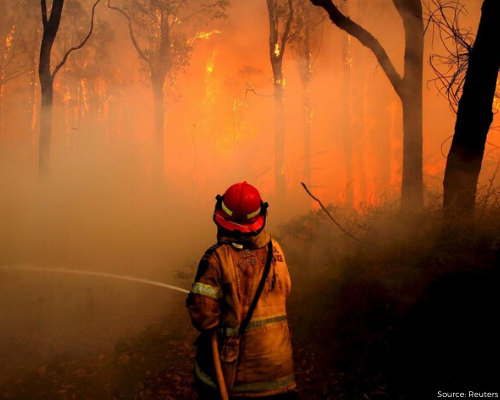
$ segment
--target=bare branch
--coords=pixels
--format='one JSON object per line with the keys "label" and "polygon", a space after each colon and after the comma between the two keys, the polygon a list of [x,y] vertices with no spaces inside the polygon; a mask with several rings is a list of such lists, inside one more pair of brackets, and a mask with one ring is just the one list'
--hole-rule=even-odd
{"label": "bare branch", "polygon": [[14,74],[10,76],[3,79],[0,79],[0,86],[5,84],[10,81],[18,77],[23,75],[25,72],[24,68],[21,72],[14,73]]}
{"label": "bare branch", "polygon": [[[440,94],[447,98],[453,112],[456,113],[459,101],[462,93],[465,76],[468,66],[470,52],[475,38],[470,29],[466,29],[460,28],[460,15],[466,15],[465,6],[458,1],[431,0],[435,10],[427,9],[429,16],[426,31],[430,25],[437,30],[439,39],[444,47],[445,55],[431,54],[429,58],[429,63],[437,77],[428,81],[433,82]],[[433,40],[435,35],[433,28]]]}
{"label": "bare branch", "polygon": [[355,241],[359,243],[361,243],[362,242],[339,224],[325,207],[319,199],[313,195],[307,187],[305,183],[301,182],[301,184],[310,197],[318,203],[322,209],[327,215],[332,222],[345,234]]}
{"label": "bare branch", "polygon": [[128,22],[129,32],[131,40],[133,45],[140,57],[141,58],[151,67],[149,68],[153,68],[153,65],[151,61],[140,47],[136,39],[134,34],[132,25],[132,21],[130,17],[126,12],[119,8],[111,5],[111,0],[108,0],[108,4],[107,7],[116,11],[123,15],[127,20]]}
{"label": "bare branch", "polygon": [[46,26],[48,22],[47,15],[47,9],[46,0],[41,0],[41,9],[43,26],[45,27]]}
{"label": "bare branch", "polygon": [[[321,23],[321,31],[320,40],[318,46],[317,51],[313,58],[311,62],[311,67],[314,65],[320,53],[323,42],[324,34],[323,35],[324,28],[324,24],[322,24],[322,23],[326,17],[317,23],[319,24]],[[314,29],[314,26],[313,27]]]}
{"label": "bare branch", "polygon": [[60,69],[66,62],[68,58],[71,53],[80,49],[83,48],[93,32],[94,24],[95,9],[101,0],[97,0],[94,4],[92,8],[91,19],[91,23],[89,31],[87,35],[82,42],[78,45],[73,47],[66,51],[63,58],[56,66],[52,74],[52,77],[54,77]]}
{"label": "bare branch", "polygon": [[272,97],[274,96],[274,92],[273,94],[261,94],[256,92],[255,88],[251,85],[247,83],[246,84],[247,88],[245,91],[244,101],[245,100],[246,100],[248,92],[252,92],[253,93],[257,96],[264,97]]}
{"label": "bare branch", "polygon": [[330,0],[311,0],[311,3],[316,6],[322,7],[328,14],[332,22],[341,29],[357,39],[364,46],[368,48],[372,51],[398,95],[402,97],[402,78],[396,70],[386,51],[381,45],[379,41],[369,32],[346,16],[340,12],[336,5]]}

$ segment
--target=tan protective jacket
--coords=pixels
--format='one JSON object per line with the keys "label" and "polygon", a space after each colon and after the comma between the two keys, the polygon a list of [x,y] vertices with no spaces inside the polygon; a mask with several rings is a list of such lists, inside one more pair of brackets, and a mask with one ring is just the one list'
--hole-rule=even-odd
{"label": "tan protective jacket", "polygon": [[217,326],[219,334],[219,349],[223,371],[229,395],[235,397],[240,396],[259,397],[292,391],[296,386],[294,377],[291,341],[286,312],[286,300],[291,288],[290,277],[282,250],[276,240],[272,241],[274,254],[270,270],[260,298],[245,332],[240,337],[238,333],[239,327],[247,313],[261,279],[267,256],[267,247],[270,237],[267,232],[263,231],[258,235],[239,242],[227,237],[218,237],[218,243],[207,251],[200,262],[195,282],[188,297],[187,304],[193,325],[202,332],[196,342],[197,348],[195,375],[198,381],[213,388],[217,387],[212,357],[209,331]]}

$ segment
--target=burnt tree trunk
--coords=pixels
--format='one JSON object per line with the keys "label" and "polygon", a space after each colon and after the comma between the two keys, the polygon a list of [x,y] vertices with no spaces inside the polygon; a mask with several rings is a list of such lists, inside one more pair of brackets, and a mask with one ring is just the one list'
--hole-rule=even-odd
{"label": "burnt tree trunk", "polygon": [[312,114],[311,95],[311,79],[312,71],[311,64],[310,41],[310,28],[308,25],[305,29],[305,34],[304,41],[302,44],[303,48],[301,49],[300,60],[298,61],[300,78],[301,78],[303,98],[303,114],[304,155],[303,178],[305,183],[310,186],[311,184],[311,129],[313,112]]}
{"label": "burnt tree trunk", "polygon": [[402,18],[405,32],[405,45],[403,86],[399,95],[401,99],[403,111],[403,163],[402,186],[402,202],[403,208],[419,207],[423,205],[423,130],[422,126],[423,116],[423,98],[422,94],[423,74],[424,28],[422,16],[422,5],[420,0],[392,0]]}
{"label": "burnt tree trunk", "polygon": [[51,140],[52,122],[53,92],[53,86],[54,78],[59,70],[63,67],[71,53],[82,48],[91,36],[93,30],[94,22],[95,8],[101,0],[96,0],[92,8],[91,26],[87,36],[82,40],[80,44],[67,50],[62,59],[51,73],[51,52],[59,27],[63,10],[64,0],[53,0],[49,18],[48,16],[46,0],[41,0],[41,11],[43,27],[43,32],[40,51],[39,76],[41,89],[41,103],[40,126],[39,149],[39,170],[40,174],[46,174],[49,169]]}
{"label": "burnt tree trunk", "polygon": [[345,201],[345,206],[351,208],[354,206],[354,188],[353,181],[354,177],[353,170],[353,158],[352,141],[351,118],[352,105],[351,88],[351,60],[350,37],[345,31],[342,35],[342,48],[343,68],[342,95],[344,100],[342,103],[342,125],[343,143],[345,162],[346,188]]}
{"label": "burnt tree trunk", "polygon": [[500,65],[500,50],[491,44],[498,33],[497,24],[500,17],[500,2],[496,0],[484,0],[482,7],[482,13],[475,42],[471,51],[462,94],[458,107],[454,134],[446,165],[444,181],[444,217],[460,216],[471,221],[474,215],[476,190],[488,132],[493,119],[492,107]]}
{"label": "burnt tree trunk", "polygon": [[164,94],[163,86],[164,88],[165,73],[151,73],[151,80],[154,104],[154,134],[155,146],[153,164],[153,172],[158,174],[161,180],[164,176],[164,131],[165,117]]}
{"label": "burnt tree trunk", "polygon": [[37,57],[35,48],[38,44],[39,33],[36,30],[35,36],[33,40],[33,48],[30,50],[32,53],[29,58],[29,75],[30,79],[29,102],[29,116],[30,126],[29,130],[30,136],[33,136],[35,133],[37,118],[37,100],[36,69],[36,61]]}
{"label": "burnt tree trunk", "polygon": [[274,60],[272,64],[273,68],[275,107],[275,181],[277,196],[284,201],[286,189],[285,166],[285,120],[284,97],[284,91],[282,65],[282,56],[278,60]]}
{"label": "burnt tree trunk", "polygon": [[421,207],[423,203],[422,140],[422,82],[423,60],[423,35],[424,31],[421,0],[392,0],[403,21],[405,37],[404,75],[400,77],[386,51],[372,34],[340,12],[331,0],[310,0],[315,5],[324,8],[333,23],[360,41],[360,43],[372,51],[401,101],[403,109],[403,181],[401,190],[402,206],[407,210]]}
{"label": "burnt tree trunk", "polygon": [[275,186],[278,202],[283,204],[286,197],[285,155],[285,119],[284,96],[283,57],[288,39],[293,15],[293,9],[292,0],[288,0],[288,8],[289,12],[284,31],[280,37],[278,30],[278,22],[279,18],[278,11],[278,5],[276,0],[267,0],[268,13],[270,25],[269,46],[269,52],[273,74],[274,91],[275,101]]}
{"label": "burnt tree trunk", "polygon": [[311,83],[312,71],[311,48],[311,33],[314,28],[312,25],[312,19],[304,1],[298,2],[298,19],[301,19],[303,34],[299,38],[296,44],[297,53],[297,64],[302,85],[303,136],[304,140],[303,154],[304,158],[303,169],[303,180],[309,187],[311,184],[311,142],[312,122],[313,114],[311,100]]}
{"label": "burnt tree trunk", "polygon": [[43,28],[43,32],[40,52],[39,75],[41,90],[41,102],[40,125],[39,150],[39,172],[43,174],[47,173],[49,168],[52,122],[53,83],[55,75],[51,73],[51,50],[58,31],[61,18],[64,0],[54,0],[50,14],[50,18],[47,18],[47,9],[46,0],[41,0],[41,4]]}

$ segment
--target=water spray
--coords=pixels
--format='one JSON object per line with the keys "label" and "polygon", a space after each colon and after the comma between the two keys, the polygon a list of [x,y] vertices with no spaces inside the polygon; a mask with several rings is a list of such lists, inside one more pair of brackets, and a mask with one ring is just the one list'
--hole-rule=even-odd
{"label": "water spray", "polygon": [[189,293],[189,291],[185,289],[175,286],[160,282],[147,279],[144,279],[126,275],[118,275],[109,273],[101,272],[94,272],[82,270],[77,270],[62,268],[46,268],[26,266],[0,266],[0,269],[9,270],[34,271],[41,272],[61,273],[64,274],[81,275],[94,276],[128,281],[146,284],[169,289],[177,291],[184,293]]}

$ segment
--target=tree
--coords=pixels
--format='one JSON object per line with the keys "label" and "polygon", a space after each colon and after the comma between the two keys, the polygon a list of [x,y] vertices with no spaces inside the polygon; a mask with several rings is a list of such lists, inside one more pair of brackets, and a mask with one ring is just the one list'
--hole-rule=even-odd
{"label": "tree", "polygon": [[51,62],[52,48],[58,32],[63,10],[64,0],[53,0],[49,16],[46,0],[41,0],[41,12],[43,27],[43,31],[40,51],[39,74],[42,101],[41,102],[40,128],[39,147],[39,170],[41,174],[47,173],[49,169],[52,122],[53,88],[53,84],[55,76],[64,65],[71,53],[80,49],[86,44],[92,33],[94,25],[94,19],[95,9],[100,0],[97,0],[92,7],[92,12],[90,28],[86,37],[76,46],[72,47],[65,52],[61,60],[51,72]]}
{"label": "tree", "polygon": [[[293,0],[287,0],[286,5],[279,4],[279,0],[266,0],[268,11],[270,28],[269,41],[269,53],[273,74],[273,80],[275,104],[275,186],[278,202],[283,203],[285,199],[286,189],[285,164],[285,119],[284,92],[283,57],[285,53],[287,43],[290,38],[291,27],[294,13]],[[280,20],[284,20],[284,27],[282,32],[280,32]]]}
{"label": "tree", "polygon": [[493,119],[492,108],[500,66],[500,52],[491,40],[497,36],[497,24],[500,17],[500,2],[496,0],[484,0],[476,39],[470,53],[463,88],[463,92],[458,105],[454,134],[446,165],[444,181],[444,213],[446,217],[459,216],[470,221],[474,215],[476,189],[482,162],[488,132]]}
{"label": "tree", "polygon": [[[69,126],[81,132],[85,131],[87,126],[92,126],[91,131],[85,133],[85,137],[89,137],[99,119],[104,99],[108,98],[107,84],[112,78],[119,63],[112,62],[111,57],[116,47],[115,34],[111,26],[106,21],[98,20],[95,25],[91,40],[79,51],[73,54],[68,60],[64,68],[64,75],[60,77],[61,85],[64,91],[63,102],[66,109],[66,120],[67,134],[70,134]],[[65,18],[73,22],[71,27],[64,29],[60,29],[58,36],[58,47],[61,53],[73,43],[87,31],[87,22],[91,15],[79,1],[70,1],[65,6]]]}
{"label": "tree", "polygon": [[108,0],[108,7],[118,12],[127,20],[130,38],[135,49],[145,69],[148,73],[153,93],[154,107],[154,133],[156,144],[154,163],[154,170],[162,179],[164,175],[164,158],[165,98],[176,87],[176,77],[179,70],[188,64],[195,40],[204,37],[210,34],[197,30],[202,23],[207,18],[215,19],[226,18],[225,10],[229,4],[229,0],[214,0],[205,2],[198,0],[126,0],[123,7],[115,6]]}
{"label": "tree", "polygon": [[1,11],[0,16],[0,137],[2,136],[3,126],[3,105],[4,85],[9,82],[23,75],[26,71],[28,60],[27,52],[25,52],[27,45],[27,39],[32,32],[27,30],[23,23],[25,20],[27,3],[17,2],[13,4],[9,3],[4,0],[0,0],[0,7]]}
{"label": "tree", "polygon": [[403,110],[403,171],[401,195],[402,199],[402,206],[406,209],[423,206],[423,177],[422,160],[423,148],[422,115],[423,51],[423,37],[424,31],[421,0],[393,0],[393,3],[402,19],[405,33],[404,71],[403,76],[399,75],[386,51],[372,34],[343,14],[331,0],[310,0],[315,5],[321,7],[327,12],[332,22],[341,29],[357,39],[360,43],[372,51],[401,101]]}
{"label": "tree", "polygon": [[308,0],[298,0],[295,8],[292,31],[294,32],[290,36],[290,46],[297,64],[302,85],[303,100],[304,144],[304,151],[303,180],[306,184],[311,185],[311,128],[313,116],[313,111],[311,101],[311,87],[312,69],[315,58],[312,53],[313,51],[318,52],[321,45],[323,32],[319,27],[322,27],[323,17],[315,13],[315,9]]}

